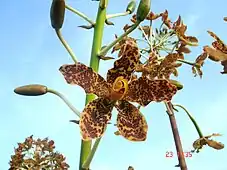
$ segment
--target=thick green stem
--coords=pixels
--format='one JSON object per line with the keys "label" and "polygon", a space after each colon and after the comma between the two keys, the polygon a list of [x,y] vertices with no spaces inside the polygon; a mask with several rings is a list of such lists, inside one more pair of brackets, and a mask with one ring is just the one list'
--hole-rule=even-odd
{"label": "thick green stem", "polygon": [[182,108],[186,113],[189,117],[196,129],[201,139],[203,136],[203,135],[196,121],[193,117],[188,111],[185,107],[179,104],[175,104],[172,106],[176,107],[175,106]]}
{"label": "thick green stem", "polygon": [[[103,33],[106,16],[106,8],[104,8],[102,7],[107,6],[107,0],[100,0],[100,3],[96,19],[96,23],[94,29],[93,41],[91,54],[90,63],[90,67],[93,68],[94,71],[98,72],[99,67],[99,63],[100,59],[99,59],[98,55],[100,51],[102,44]],[[86,161],[91,150],[91,147],[92,141],[83,141],[82,139],[81,145],[80,162],[79,166],[79,170],[85,170],[82,166],[85,162]],[[90,94],[86,96],[86,104],[95,99],[95,95],[92,95]],[[90,168],[88,167],[87,167],[86,170]]]}
{"label": "thick green stem", "polygon": [[106,19],[115,18],[117,17],[129,15],[130,13],[131,12],[127,11],[122,13],[111,14],[107,15]]}
{"label": "thick green stem", "polygon": [[76,64],[77,62],[77,58],[73,52],[71,48],[68,44],[63,37],[61,33],[61,32],[60,28],[59,30],[55,30],[58,37],[61,42],[66,49],[70,55],[72,59]]}
{"label": "thick green stem", "polygon": [[92,160],[97,149],[100,142],[101,138],[100,138],[96,139],[96,140],[88,157],[87,158],[87,159],[83,165],[84,170],[85,169],[88,169]]}
{"label": "thick green stem", "polygon": [[110,49],[116,44],[120,41],[126,36],[131,33],[131,32],[137,28],[140,23],[141,22],[138,22],[136,23],[131,27],[124,33],[120,36],[107,46],[103,49],[101,51],[99,55],[100,56],[105,56]]}
{"label": "thick green stem", "polygon": [[67,100],[64,96],[64,95],[59,92],[55,90],[51,89],[48,88],[47,91],[48,92],[56,95],[61,98],[72,111],[79,117],[80,117],[80,112]]}
{"label": "thick green stem", "polygon": [[95,23],[88,17],[84,14],[77,10],[73,8],[68,5],[65,6],[66,8],[67,9],[79,16],[88,22],[92,25],[95,25]]}

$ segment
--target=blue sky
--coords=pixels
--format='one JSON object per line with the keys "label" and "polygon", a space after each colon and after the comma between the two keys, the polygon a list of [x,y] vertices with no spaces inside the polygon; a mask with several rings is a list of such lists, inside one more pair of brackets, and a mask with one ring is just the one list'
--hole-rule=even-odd
{"label": "blue sky", "polygon": [[[79,128],[68,121],[77,117],[58,97],[50,94],[39,97],[29,97],[19,96],[13,93],[14,88],[25,84],[36,83],[43,84],[65,94],[78,110],[82,110],[84,106],[85,94],[80,87],[67,85],[58,70],[62,64],[72,63],[70,57],[59,41],[50,25],[49,12],[51,0],[16,1],[8,0],[0,2],[1,27],[0,42],[1,69],[0,74],[1,78],[0,99],[1,110],[0,129],[1,138],[0,143],[0,170],[9,169],[8,163],[14,147],[26,137],[32,134],[36,137],[44,138],[48,137],[54,140],[58,151],[65,155],[72,170],[78,169],[80,146],[80,139]],[[91,166],[93,170],[126,170],[130,164],[137,170],[151,169],[176,170],[174,166],[177,162],[177,158],[166,158],[164,154],[168,151],[176,152],[169,121],[162,103],[153,103],[141,110],[144,114],[149,124],[148,138],[145,142],[137,143],[130,142],[113,134],[115,127],[110,126],[105,133]],[[216,139],[226,145],[227,119],[226,113],[227,93],[226,91],[227,77],[219,73],[223,68],[219,65],[208,60],[203,67],[204,75],[202,80],[192,75],[190,66],[185,65],[181,70],[178,80],[184,84],[184,89],[174,97],[173,102],[183,104],[196,118],[204,134],[219,133],[224,135]],[[192,0],[188,1],[172,0],[152,0],[152,8],[154,12],[161,12],[168,8],[171,19],[175,20],[180,13],[188,28],[188,34],[197,36],[201,46],[192,49],[192,53],[185,57],[189,60],[194,60],[197,55],[201,53],[203,45],[211,44],[212,39],[205,31],[212,30],[227,42],[226,34],[227,24],[222,20],[223,16],[227,16],[226,9],[226,2],[222,0]],[[65,38],[71,46],[81,62],[88,64],[92,40],[92,30],[83,30],[76,26],[87,23],[67,10],[64,26],[62,31]],[[187,158],[188,168],[194,170],[204,169],[209,170],[227,170],[226,159],[227,154],[226,149],[218,151],[206,147],[198,154],[194,154],[191,158]],[[192,148],[192,143],[198,136],[192,124],[188,119],[184,112],[178,112],[176,116],[184,150],[189,152]],[[116,26],[106,26],[103,45],[113,41],[115,33],[119,35],[122,31],[122,26],[128,22],[129,17],[112,19]],[[95,19],[97,3],[90,0],[71,0],[67,3]],[[108,13],[123,12],[127,6],[128,0],[109,0]],[[100,63],[100,74],[105,75],[107,69],[112,65],[114,61]],[[115,111],[112,120],[116,119]]]}

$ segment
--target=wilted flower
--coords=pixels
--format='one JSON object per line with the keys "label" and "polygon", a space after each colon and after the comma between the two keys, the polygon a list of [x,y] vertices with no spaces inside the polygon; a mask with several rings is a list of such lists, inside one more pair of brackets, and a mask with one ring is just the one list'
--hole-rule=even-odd
{"label": "wilted flower", "polygon": [[201,69],[202,65],[203,67],[204,62],[207,57],[207,53],[203,52],[205,53],[203,53],[197,57],[195,61],[195,65],[192,67],[192,71],[195,76],[199,75],[201,79],[203,74],[203,73]]}
{"label": "wilted flower", "polygon": [[224,67],[224,68],[223,72],[220,73],[225,74],[227,74],[227,46],[225,44],[217,35],[210,31],[207,32],[216,40],[212,43],[213,48],[208,46],[204,46],[204,52],[208,54],[209,59],[211,59],[213,61],[217,62],[221,62],[221,63]]}
{"label": "wilted flower", "polygon": [[177,53],[172,53],[167,55],[162,61],[158,61],[158,59],[154,53],[151,53],[148,61],[146,64],[141,64],[137,66],[136,71],[138,72],[142,72],[144,77],[145,76],[146,76],[151,80],[158,78],[161,79],[169,79],[171,74],[173,74],[176,76],[178,75],[177,68],[178,67],[179,67],[183,64],[175,62],[183,57]]}
{"label": "wilted flower", "polygon": [[150,80],[145,77],[135,78],[133,75],[136,66],[138,65],[140,57],[139,50],[135,40],[131,38],[126,38],[120,48],[120,58],[114,62],[114,67],[107,72],[107,81],[97,73],[92,70],[93,69],[81,63],[69,65],[63,65],[60,70],[68,84],[75,84],[80,86],[84,89],[86,93],[91,93],[95,94],[99,97],[87,104],[81,115],[79,124],[83,140],[89,140],[100,137],[103,135],[108,122],[111,118],[111,113],[114,106],[118,110],[117,121],[117,126],[120,135],[131,141],[142,141],[146,139],[147,129],[147,124],[144,117],[136,107],[128,102],[136,102],[143,106],[147,105],[153,101],[159,102],[164,101],[170,101],[175,93],[177,92],[177,87],[173,85],[167,80],[164,79]]}
{"label": "wilted flower", "polygon": [[175,32],[179,39],[182,44],[193,46],[197,46],[198,45],[198,41],[196,37],[190,36],[186,36],[185,33],[187,29],[187,26],[183,24],[183,21],[181,20],[181,16],[179,16],[176,22],[173,23],[173,25],[172,29],[176,31]]}
{"label": "wilted flower", "polygon": [[168,11],[166,10],[162,13],[161,14],[162,20],[165,25],[166,25],[170,30],[172,26],[171,23],[172,25],[171,21],[168,16]]}
{"label": "wilted flower", "polygon": [[18,143],[18,148],[15,149],[15,154],[11,156],[10,166],[9,170],[28,169],[57,169],[66,170],[70,167],[69,166],[65,161],[65,157],[61,154],[57,152],[54,152],[55,147],[54,145],[54,141],[52,140],[48,140],[48,138],[43,139],[43,140],[40,139],[34,140],[32,135],[31,137],[27,137],[23,143]]}
{"label": "wilted flower", "polygon": [[219,134],[214,133],[214,134],[206,136],[203,137],[196,140],[193,144],[194,151],[193,149],[192,152],[196,151],[197,153],[201,150],[204,145],[207,145],[215,149],[219,150],[224,148],[224,144],[221,143],[210,139],[208,139],[214,136],[222,136]]}

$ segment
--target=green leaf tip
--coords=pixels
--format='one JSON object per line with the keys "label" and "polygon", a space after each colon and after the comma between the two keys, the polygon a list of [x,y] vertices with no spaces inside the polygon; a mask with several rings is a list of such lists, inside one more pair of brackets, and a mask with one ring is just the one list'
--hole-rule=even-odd
{"label": "green leaf tip", "polygon": [[53,0],[51,5],[50,14],[51,24],[53,28],[59,30],[57,29],[61,29],[64,21],[65,11],[65,0]]}
{"label": "green leaf tip", "polygon": [[139,22],[143,21],[147,16],[149,13],[150,12],[151,0],[140,0],[139,6],[138,7],[136,16],[136,20]]}
{"label": "green leaf tip", "polygon": [[14,90],[15,93],[20,95],[31,96],[36,96],[43,95],[47,93],[47,87],[42,85],[36,84],[30,84],[32,85],[27,85],[18,87],[15,89]]}
{"label": "green leaf tip", "polygon": [[183,85],[179,82],[175,80],[169,80],[171,84],[175,85],[179,91],[180,90],[183,89]]}
{"label": "green leaf tip", "polygon": [[131,14],[135,11],[136,5],[136,1],[135,0],[131,0],[126,9],[126,12],[130,12],[128,13]]}

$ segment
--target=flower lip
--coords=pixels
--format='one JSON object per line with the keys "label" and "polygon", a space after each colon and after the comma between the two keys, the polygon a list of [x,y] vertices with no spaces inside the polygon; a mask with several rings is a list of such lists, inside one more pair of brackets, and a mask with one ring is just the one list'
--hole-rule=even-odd
{"label": "flower lip", "polygon": [[111,93],[111,99],[114,100],[119,100],[123,98],[127,92],[128,90],[128,81],[126,79],[125,80],[123,76],[118,76],[120,77],[117,77],[112,86]]}

